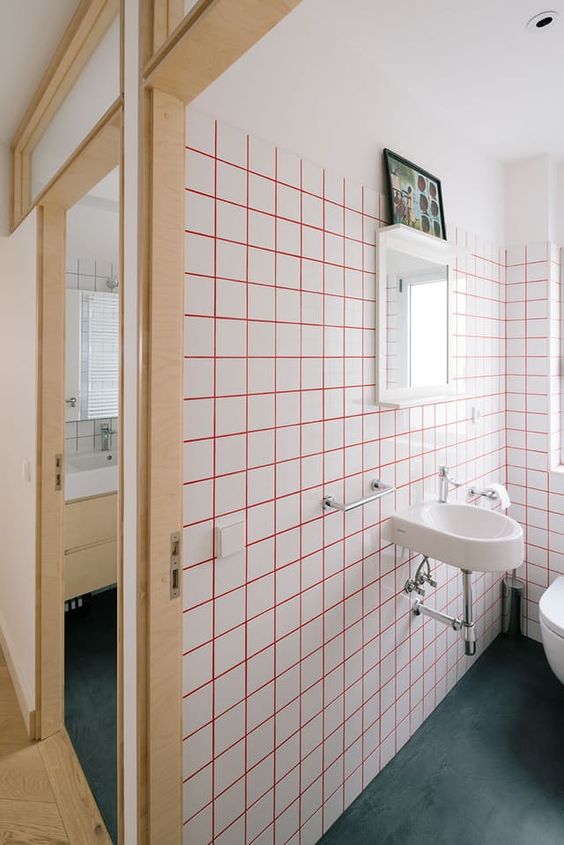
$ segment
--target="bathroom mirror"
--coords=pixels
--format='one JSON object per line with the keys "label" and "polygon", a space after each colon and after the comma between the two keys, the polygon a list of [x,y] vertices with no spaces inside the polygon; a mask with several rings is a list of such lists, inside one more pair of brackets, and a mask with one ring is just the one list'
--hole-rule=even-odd
{"label": "bathroom mirror", "polygon": [[451,350],[452,346],[452,274],[456,248],[447,242],[401,225],[381,229],[378,234],[377,402],[381,405],[396,407],[417,404],[454,394]]}

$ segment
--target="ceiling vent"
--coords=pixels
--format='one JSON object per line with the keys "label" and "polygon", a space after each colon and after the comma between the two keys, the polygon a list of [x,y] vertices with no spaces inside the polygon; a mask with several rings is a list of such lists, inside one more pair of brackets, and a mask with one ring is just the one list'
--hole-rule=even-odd
{"label": "ceiling vent", "polygon": [[526,24],[527,29],[532,32],[542,32],[547,30],[553,28],[557,21],[558,17],[558,11],[544,11],[533,16]]}

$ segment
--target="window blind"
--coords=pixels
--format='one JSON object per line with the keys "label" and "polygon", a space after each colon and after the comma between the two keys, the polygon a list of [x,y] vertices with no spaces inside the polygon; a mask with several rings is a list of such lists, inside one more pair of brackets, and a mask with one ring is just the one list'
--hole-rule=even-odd
{"label": "window blind", "polygon": [[119,297],[115,294],[100,292],[83,292],[82,303],[81,397],[83,419],[95,419],[118,416],[119,364]]}

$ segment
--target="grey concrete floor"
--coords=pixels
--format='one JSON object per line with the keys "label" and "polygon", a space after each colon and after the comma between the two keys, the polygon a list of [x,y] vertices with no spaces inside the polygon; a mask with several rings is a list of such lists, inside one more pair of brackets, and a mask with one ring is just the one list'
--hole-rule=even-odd
{"label": "grey concrete floor", "polygon": [[90,607],[84,614],[67,613],[65,620],[65,721],[68,733],[113,842],[117,842],[117,588],[113,588],[93,595]]}
{"label": "grey concrete floor", "polygon": [[499,636],[395,757],[371,783],[320,841],[325,845],[491,845],[564,845],[564,688],[550,671],[541,645],[530,640],[511,641]]}

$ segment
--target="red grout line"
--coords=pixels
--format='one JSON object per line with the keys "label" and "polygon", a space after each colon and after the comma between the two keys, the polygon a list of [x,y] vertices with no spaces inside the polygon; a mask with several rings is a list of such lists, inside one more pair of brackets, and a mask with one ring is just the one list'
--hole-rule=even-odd
{"label": "red grout line", "polygon": [[[215,834],[215,779],[216,737],[215,681],[216,643],[215,635],[216,625],[216,570],[214,564],[212,579],[212,631],[214,635],[211,647],[211,656],[212,698],[211,702],[212,718],[211,726],[212,738],[211,779],[211,792],[212,812],[211,819],[212,839]],[[217,345],[217,322],[215,318],[217,311],[217,241],[214,240],[214,295],[213,300],[214,328],[213,349],[214,353],[213,374],[213,392],[214,390],[212,416],[213,436],[215,438],[217,426],[217,403],[216,399],[217,377],[217,360],[215,356]],[[217,158],[218,132],[218,124],[217,119],[214,123],[214,150]],[[217,195],[217,186],[218,182],[217,159],[214,163],[214,195]],[[215,515],[216,507],[216,495],[214,483],[212,495],[212,514]],[[216,559],[216,539],[214,531],[212,538],[212,557]],[[217,204],[214,200],[214,232],[217,232]],[[214,475],[216,458],[214,449],[212,455],[212,470]]]}

